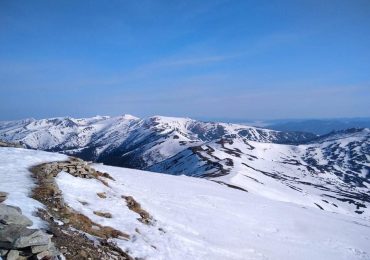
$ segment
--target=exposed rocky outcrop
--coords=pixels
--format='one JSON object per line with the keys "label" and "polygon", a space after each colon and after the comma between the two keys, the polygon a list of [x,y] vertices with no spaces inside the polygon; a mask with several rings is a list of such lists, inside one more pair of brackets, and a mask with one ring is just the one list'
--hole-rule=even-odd
{"label": "exposed rocky outcrop", "polygon": [[[52,235],[48,234],[41,230],[28,228],[33,224],[31,220],[24,216],[20,208],[0,203],[0,257],[9,260],[34,259],[51,259],[55,260],[64,258],[62,256],[58,251],[51,240]],[[4,194],[6,199],[6,193],[0,192],[0,196]]]}
{"label": "exposed rocky outcrop", "polygon": [[17,142],[14,142],[14,143],[2,141],[0,139],[0,147],[6,147],[21,148],[25,148],[25,145],[24,147],[21,143]]}
{"label": "exposed rocky outcrop", "polygon": [[32,226],[33,222],[23,215],[20,208],[4,204],[0,204],[0,218],[1,224],[8,225],[12,225],[12,224],[16,225],[27,226]]}
{"label": "exposed rocky outcrop", "polygon": [[63,171],[68,173],[74,176],[74,177],[89,178],[93,178],[97,176],[98,175],[96,171],[88,165],[88,163],[80,159],[72,157],[70,157],[70,160],[62,162],[55,162],[43,165],[45,173],[48,175],[52,174],[54,178],[55,177],[56,177],[59,172]]}
{"label": "exposed rocky outcrop", "polygon": [[[108,226],[103,226],[94,222],[89,218],[75,211],[64,202],[61,191],[56,183],[54,179],[61,171],[65,172],[80,178],[96,179],[108,186],[104,178],[108,178],[113,179],[108,174],[97,171],[90,167],[88,163],[79,159],[71,157],[68,161],[60,162],[47,163],[36,166],[31,169],[37,184],[33,191],[33,198],[39,201],[46,206],[47,210],[39,210],[38,215],[49,224],[49,230],[54,236],[54,241],[57,247],[63,254],[68,259],[132,259],[127,253],[123,251],[110,240],[113,238],[128,240],[130,236],[120,231]],[[101,217],[113,217],[108,213],[102,212]],[[96,238],[93,241],[91,235]]]}
{"label": "exposed rocky outcrop", "polygon": [[107,198],[107,196],[105,192],[99,192],[101,193],[97,193],[98,197],[103,198],[103,199]]}
{"label": "exposed rocky outcrop", "polygon": [[[67,161],[46,163],[35,166],[30,169],[36,185],[32,191],[32,197],[42,203],[45,207],[37,211],[36,215],[47,223],[47,231],[31,229],[32,221],[23,215],[19,208],[0,203],[0,259],[33,259],[56,260],[63,256],[67,259],[107,259],[132,260],[133,258],[116,245],[113,239],[130,240],[130,235],[109,226],[104,226],[93,221],[88,217],[76,211],[67,205],[63,199],[63,195],[55,180],[60,172],[68,173],[77,178],[94,179],[109,187],[108,180],[115,180],[107,173],[98,171],[92,168],[89,163],[77,158],[71,157]],[[138,221],[150,225],[155,222],[151,215],[141,207],[139,203],[131,196],[122,196],[125,200],[127,207],[139,215]],[[114,217],[110,212],[100,211],[94,211],[95,214],[103,218],[110,218]],[[106,199],[109,195],[105,192],[97,192],[97,196],[101,199]],[[0,191],[0,202],[6,201],[8,194]],[[80,201],[83,206],[87,202]]]}
{"label": "exposed rocky outcrop", "polygon": [[4,192],[1,192],[0,190],[0,203],[6,200],[7,198],[8,193]]}

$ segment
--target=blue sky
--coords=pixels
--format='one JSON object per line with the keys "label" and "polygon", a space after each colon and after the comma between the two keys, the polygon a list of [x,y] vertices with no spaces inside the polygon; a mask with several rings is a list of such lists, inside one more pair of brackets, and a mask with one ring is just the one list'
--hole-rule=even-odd
{"label": "blue sky", "polygon": [[30,117],[39,118],[61,116],[83,117],[97,115],[118,115],[128,113],[141,117],[153,115],[183,116],[199,118],[259,119],[353,117],[370,116],[370,4],[369,0],[333,1],[283,1],[229,1],[223,0],[197,1],[137,1],[115,0],[105,1],[83,0],[38,1],[0,0],[0,121]]}

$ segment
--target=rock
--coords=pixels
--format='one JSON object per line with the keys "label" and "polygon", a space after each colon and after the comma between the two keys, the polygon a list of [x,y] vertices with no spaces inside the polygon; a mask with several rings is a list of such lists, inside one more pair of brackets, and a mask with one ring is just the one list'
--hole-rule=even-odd
{"label": "rock", "polygon": [[8,252],[9,250],[4,249],[0,249],[0,256],[5,256]]}
{"label": "rock", "polygon": [[71,221],[67,218],[63,218],[62,221],[64,224],[67,224]]}
{"label": "rock", "polygon": [[12,248],[12,244],[8,242],[4,242],[0,241],[0,248],[5,249],[11,249]]}
{"label": "rock", "polygon": [[84,173],[82,173],[81,172],[80,177],[84,178],[88,178],[89,177],[88,174]]}
{"label": "rock", "polygon": [[32,221],[22,214],[21,210],[20,208],[4,204],[0,204],[0,223],[9,225],[10,224],[14,224],[26,226],[30,226],[33,224]]}
{"label": "rock", "polygon": [[20,225],[11,224],[9,225],[5,225],[1,227],[0,232],[0,247],[5,248],[11,249],[14,248],[20,248],[28,246],[15,246],[14,243],[20,238],[32,236],[38,230],[30,229],[29,229],[24,226]]}
{"label": "rock", "polygon": [[97,193],[98,197],[106,199],[104,198],[107,198],[107,196],[105,192],[99,192],[101,193]]}
{"label": "rock", "polygon": [[85,162],[81,159],[76,157],[73,157],[73,161],[75,161],[84,163]]}
{"label": "rock", "polygon": [[8,195],[8,193],[4,192],[0,192],[0,203],[6,200]]}
{"label": "rock", "polygon": [[18,260],[19,256],[19,251],[15,250],[10,250],[6,257],[7,260]]}
{"label": "rock", "polygon": [[50,248],[51,244],[47,244],[49,245],[41,245],[35,246],[31,246],[31,251],[34,255],[35,254],[45,251],[48,251]]}
{"label": "rock", "polygon": [[52,257],[53,256],[52,253],[51,253],[48,251],[43,251],[36,255],[36,259],[40,260],[43,259],[48,259]]}
{"label": "rock", "polygon": [[51,242],[51,236],[45,233],[40,230],[33,230],[33,232],[32,233],[22,234],[19,238],[18,237],[12,245],[16,248],[22,248],[32,246],[45,245],[49,245]]}
{"label": "rock", "polygon": [[26,256],[24,256],[20,255],[21,256],[18,256],[17,260],[29,260],[29,255],[28,257]]}
{"label": "rock", "polygon": [[61,257],[61,253],[57,250],[53,243],[52,243],[47,251],[49,251],[51,254],[52,255],[56,257],[57,258]]}
{"label": "rock", "polygon": [[40,230],[26,228],[33,223],[26,217],[22,215],[20,208],[2,204],[0,204],[0,259],[20,260],[33,259],[63,259],[63,258],[54,246],[54,245],[51,241],[51,236]]}

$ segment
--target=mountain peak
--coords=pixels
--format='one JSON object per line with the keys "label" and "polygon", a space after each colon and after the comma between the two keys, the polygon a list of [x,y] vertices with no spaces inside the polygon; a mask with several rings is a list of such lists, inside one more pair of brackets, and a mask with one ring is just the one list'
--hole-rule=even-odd
{"label": "mountain peak", "polygon": [[137,117],[130,114],[125,114],[121,116],[122,119],[129,120],[137,120],[141,119]]}

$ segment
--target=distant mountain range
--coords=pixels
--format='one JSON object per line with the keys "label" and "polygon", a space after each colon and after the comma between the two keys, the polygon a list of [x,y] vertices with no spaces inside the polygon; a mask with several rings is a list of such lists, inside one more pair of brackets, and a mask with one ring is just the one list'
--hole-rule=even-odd
{"label": "distant mountain range", "polygon": [[[271,129],[282,131],[296,131],[307,132],[322,135],[330,133],[330,132],[343,130],[351,128],[370,128],[370,118],[343,118],[341,119],[309,119],[303,120],[299,119],[295,120],[273,120],[248,122],[247,124],[252,125],[259,126]],[[241,119],[240,122],[244,122]]]}
{"label": "distant mountain range", "polygon": [[18,141],[29,148],[61,152],[86,159],[111,165],[147,170],[176,175],[186,175],[205,178],[230,187],[257,194],[276,200],[286,201],[320,209],[354,215],[370,219],[370,128],[355,128],[333,132],[324,136],[298,131],[280,131],[237,124],[206,122],[185,118],[175,118],[158,116],[141,119],[128,115],[116,117],[101,116],[90,118],[76,119],[68,117],[37,120],[31,119],[16,121],[0,122],[0,140],[13,142]]}

